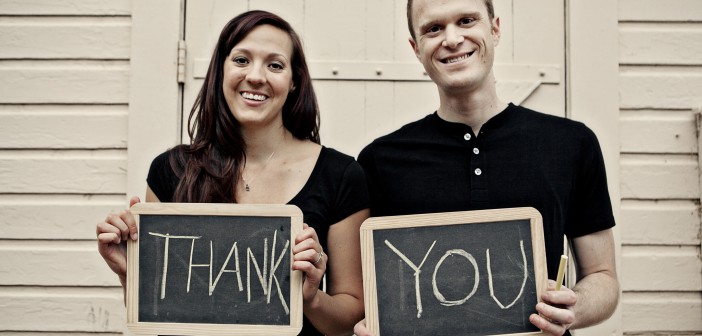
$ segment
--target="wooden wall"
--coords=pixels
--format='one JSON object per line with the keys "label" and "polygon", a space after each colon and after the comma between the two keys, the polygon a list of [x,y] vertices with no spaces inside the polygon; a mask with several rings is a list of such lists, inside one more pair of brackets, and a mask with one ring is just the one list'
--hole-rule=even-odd
{"label": "wooden wall", "polygon": [[95,224],[109,212],[125,207],[129,73],[131,1],[63,0],[2,0],[0,4],[0,334],[73,333],[121,333],[124,329],[124,308],[118,282],[96,251]]}
{"label": "wooden wall", "polygon": [[702,103],[702,2],[694,0],[619,0],[621,168],[621,189],[622,289],[623,328],[625,335],[632,335],[660,333],[665,335],[702,334],[702,263],[700,259],[700,200],[699,137],[696,116]]}

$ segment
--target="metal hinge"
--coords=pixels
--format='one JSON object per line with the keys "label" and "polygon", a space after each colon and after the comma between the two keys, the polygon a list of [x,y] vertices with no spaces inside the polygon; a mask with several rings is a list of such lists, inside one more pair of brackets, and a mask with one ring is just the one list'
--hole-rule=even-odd
{"label": "metal hinge", "polygon": [[178,43],[178,48],[177,71],[177,83],[184,83],[185,79],[185,74],[186,52],[186,44],[184,40],[180,40]]}

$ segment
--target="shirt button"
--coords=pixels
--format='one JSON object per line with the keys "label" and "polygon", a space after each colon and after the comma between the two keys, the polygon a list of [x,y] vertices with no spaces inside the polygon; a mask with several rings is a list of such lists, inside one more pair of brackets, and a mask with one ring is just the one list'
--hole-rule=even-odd
{"label": "shirt button", "polygon": [[476,168],[474,172],[476,176],[477,174],[478,176],[482,174],[482,172],[480,168],[477,168],[477,170]]}
{"label": "shirt button", "polygon": [[473,148],[473,153],[477,155],[478,153],[479,155],[479,151],[480,152],[478,148]]}
{"label": "shirt button", "polygon": [[464,136],[464,140],[466,140],[467,141],[471,139],[471,135],[470,133],[466,133]]}

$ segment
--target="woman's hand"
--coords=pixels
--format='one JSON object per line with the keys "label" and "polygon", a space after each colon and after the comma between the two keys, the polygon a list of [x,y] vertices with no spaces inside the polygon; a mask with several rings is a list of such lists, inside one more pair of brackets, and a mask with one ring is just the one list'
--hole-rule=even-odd
{"label": "woman's hand", "polygon": [[295,245],[293,248],[293,262],[292,269],[303,271],[305,275],[303,286],[303,300],[304,304],[313,304],[321,282],[327,267],[327,257],[322,248],[315,230],[306,224],[303,224],[303,230],[295,237]]}
{"label": "woman's hand", "polygon": [[[128,208],[119,214],[109,214],[104,222],[97,223],[96,232],[99,252],[112,271],[118,275],[123,285],[125,285],[127,269],[127,257],[126,244],[128,239],[137,240],[138,236],[135,219]],[[130,207],[141,201],[137,196],[130,198]]]}

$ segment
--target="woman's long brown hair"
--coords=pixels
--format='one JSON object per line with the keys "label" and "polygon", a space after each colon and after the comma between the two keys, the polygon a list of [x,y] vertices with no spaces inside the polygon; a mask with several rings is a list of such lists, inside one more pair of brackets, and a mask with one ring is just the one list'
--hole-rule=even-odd
{"label": "woman's long brown hair", "polygon": [[246,144],[241,134],[240,125],[229,109],[223,94],[223,73],[224,63],[232,48],[257,26],[268,24],[287,32],[292,40],[293,48],[291,64],[295,89],[289,93],[282,110],[283,126],[297,138],[320,143],[319,134],[319,113],[316,99],[300,39],[288,22],[276,15],[265,11],[256,10],[243,13],[230,20],[222,30],[211,59],[203,85],[191,110],[188,121],[188,131],[191,141],[190,145],[180,145],[175,147],[170,157],[170,164],[179,179],[172,201],[177,202],[210,203],[225,203],[236,202],[237,196],[236,186],[240,178],[240,168],[245,163]]}

